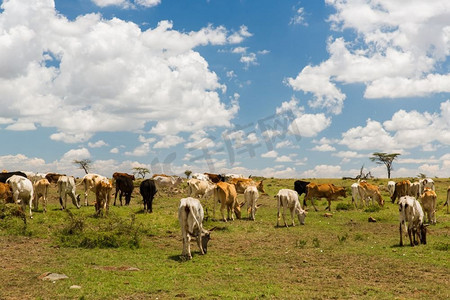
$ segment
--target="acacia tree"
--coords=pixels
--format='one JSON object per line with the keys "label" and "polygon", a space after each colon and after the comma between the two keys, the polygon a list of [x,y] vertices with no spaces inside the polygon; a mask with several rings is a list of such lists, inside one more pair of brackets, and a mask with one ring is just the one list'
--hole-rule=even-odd
{"label": "acacia tree", "polygon": [[187,169],[184,173],[186,176],[188,180],[189,178],[192,173],[192,171],[188,170]]}
{"label": "acacia tree", "polygon": [[82,160],[74,160],[73,162],[74,164],[78,164],[80,169],[83,169],[87,175],[89,173],[89,169],[91,168],[92,161],[89,159],[84,159]]}
{"label": "acacia tree", "polygon": [[372,157],[370,157],[370,160],[377,163],[378,164],[383,164],[387,167],[388,177],[390,180],[391,172],[393,169],[392,164],[393,162],[397,157],[398,156],[402,154],[398,153],[390,153],[392,154],[376,152],[372,154]]}
{"label": "acacia tree", "polygon": [[142,167],[133,167],[134,172],[132,173],[135,174],[136,174],[142,178],[142,179],[145,178],[146,174],[150,173],[150,170],[148,168]]}

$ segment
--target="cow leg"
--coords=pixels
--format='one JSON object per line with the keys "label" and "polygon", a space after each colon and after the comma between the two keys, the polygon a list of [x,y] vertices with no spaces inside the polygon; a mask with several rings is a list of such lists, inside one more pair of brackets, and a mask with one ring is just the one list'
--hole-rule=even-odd
{"label": "cow leg", "polygon": [[60,195],[59,200],[61,206],[61,210],[64,210],[63,200],[61,196]]}
{"label": "cow leg", "polygon": [[279,223],[281,215],[280,212],[280,200],[278,195],[277,199],[278,197],[278,203],[277,207],[278,205],[277,220],[277,227],[279,227]]}
{"label": "cow leg", "polygon": [[[408,227],[408,234],[410,241],[410,245],[413,247],[414,246],[412,236],[412,229]],[[414,239],[415,241],[415,236]]]}
{"label": "cow leg", "polygon": [[327,199],[328,203],[328,207],[325,209],[329,208],[328,209],[331,213],[331,200],[329,199]]}
{"label": "cow leg", "polygon": [[286,205],[283,205],[283,212],[282,214],[285,227],[288,227],[286,220],[286,215],[285,217],[286,213]]}
{"label": "cow leg", "polygon": [[33,202],[33,207],[36,212],[38,210],[39,194],[37,193],[35,193],[34,198],[35,198]]}
{"label": "cow leg", "polygon": [[317,213],[318,210],[314,203],[314,198],[311,198],[311,202],[313,207],[314,207],[314,208]]}
{"label": "cow leg", "polygon": [[225,222],[227,222],[227,219],[226,219],[224,214],[225,206],[222,202],[221,207],[220,211],[221,209],[222,220]]}
{"label": "cow leg", "polygon": [[400,240],[400,246],[403,246],[403,229],[401,221],[399,226]]}
{"label": "cow leg", "polygon": [[151,214],[152,212],[152,203],[153,199],[150,198],[148,201],[147,207],[147,211],[149,208]]}
{"label": "cow leg", "polygon": [[294,215],[294,209],[290,209],[291,218],[292,222],[292,226],[294,227],[295,226]]}

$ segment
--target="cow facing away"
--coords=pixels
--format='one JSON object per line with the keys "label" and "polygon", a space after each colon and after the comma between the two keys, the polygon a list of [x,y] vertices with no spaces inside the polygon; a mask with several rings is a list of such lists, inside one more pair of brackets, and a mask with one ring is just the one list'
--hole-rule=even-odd
{"label": "cow facing away", "polygon": [[178,211],[178,217],[181,229],[183,244],[182,256],[188,259],[192,259],[190,247],[190,241],[192,237],[196,237],[198,246],[202,255],[207,253],[207,249],[208,243],[210,239],[210,231],[204,229],[202,224],[204,216],[203,208],[199,200],[191,197],[181,199]]}
{"label": "cow facing away", "polygon": [[360,206],[363,206],[360,195],[359,190],[359,182],[356,182],[351,185],[352,201],[353,205],[354,204],[356,208],[358,207],[357,202],[360,202]]}
{"label": "cow facing away", "polygon": [[[72,202],[79,210],[80,206],[80,195],[76,194],[76,187],[75,180],[73,176],[69,176],[61,175],[63,176],[59,176],[57,183],[59,199],[62,211],[63,210],[67,208],[67,195],[68,197],[69,195],[72,200]],[[64,196],[64,200],[63,202],[63,198]]]}
{"label": "cow facing away", "polygon": [[148,212],[152,213],[152,204],[154,197],[157,192],[156,184],[155,184],[154,180],[150,179],[145,179],[147,180],[142,181],[139,188],[141,194],[143,198],[144,210],[144,212]]}
{"label": "cow facing away", "polygon": [[99,179],[95,181],[95,187],[94,187],[96,198],[95,207],[95,211],[97,216],[102,215],[106,215],[108,212],[111,199],[111,195],[113,187],[111,182],[106,178],[105,177],[103,178],[99,178]]}
{"label": "cow facing away", "polygon": [[10,185],[13,195],[13,199],[15,203],[19,203],[19,199],[21,201],[22,209],[25,214],[27,204],[29,206],[29,210],[30,218],[32,218],[32,204],[34,196],[33,184],[30,180],[22,176],[17,175],[13,175],[7,179],[6,183]]}
{"label": "cow facing away", "polygon": [[51,183],[55,183],[56,185],[58,181],[61,176],[66,176],[65,174],[53,173],[47,173],[45,176],[45,178]]}
{"label": "cow facing away", "polygon": [[436,224],[436,204],[437,196],[435,192],[429,188],[425,188],[424,191],[420,197],[421,202],[426,216],[427,216],[428,223],[435,224]]}
{"label": "cow facing away", "polygon": [[[218,182],[214,191],[214,198],[213,217],[215,217],[216,202],[221,202],[221,211],[222,219],[225,223],[228,220],[234,220],[233,211],[236,216],[236,218],[241,219],[241,207],[246,203],[239,204],[237,201],[237,195],[236,190],[234,185],[224,182]],[[225,207],[227,210],[227,217],[226,219],[224,213]]]}
{"label": "cow facing away", "polygon": [[155,182],[157,188],[160,193],[164,190],[166,190],[168,195],[172,195],[175,193],[175,189],[183,182],[183,178],[176,176],[171,176],[163,175],[165,176],[159,175],[157,175],[152,177],[152,178]]}
{"label": "cow facing away", "polygon": [[118,176],[115,180],[116,188],[114,202],[114,207],[116,204],[117,194],[119,194],[119,199],[121,207],[122,205],[122,196],[125,196],[125,205],[129,205],[131,200],[131,196],[134,188],[133,179],[127,176]]}
{"label": "cow facing away", "polygon": [[341,187],[334,186],[333,184],[319,184],[311,183],[307,185],[307,192],[305,200],[310,200],[316,212],[317,209],[313,201],[316,198],[320,199],[321,198],[326,198],[328,202],[328,206],[324,210],[329,209],[331,212],[331,200],[335,200],[339,197],[346,197],[346,193],[345,188]]}
{"label": "cow facing away", "polygon": [[395,185],[396,185],[395,181],[388,181],[387,186],[387,187],[390,197],[392,197],[395,191]]}
{"label": "cow facing away", "polygon": [[38,206],[39,200],[42,196],[43,207],[43,211],[46,212],[47,201],[48,191],[50,184],[48,180],[44,178],[37,181],[33,184],[34,190],[34,209],[38,211]]}
{"label": "cow facing away", "polygon": [[278,211],[277,216],[277,228],[279,225],[279,221],[281,216],[280,211],[281,207],[283,207],[283,213],[282,213],[284,224],[287,228],[288,227],[285,216],[286,208],[290,210],[292,226],[295,226],[294,213],[297,215],[300,225],[304,225],[307,212],[301,208],[300,203],[298,198],[298,194],[296,191],[288,189],[281,189],[275,197],[277,198]]}
{"label": "cow facing away", "polygon": [[[417,245],[419,242],[426,245],[426,232],[427,234],[426,225],[423,224],[424,214],[421,206],[419,202],[414,198],[410,196],[404,196],[399,199],[399,219],[400,223],[399,227],[400,237],[400,246],[403,246],[403,235],[405,231],[407,232],[409,237],[411,246]],[[416,236],[419,238],[416,240]]]}
{"label": "cow facing away", "polygon": [[409,180],[405,180],[403,181],[397,182],[395,185],[395,189],[393,195],[392,194],[391,199],[392,203],[394,203],[396,199],[400,199],[401,197],[409,195],[410,191],[409,192],[411,184]]}
{"label": "cow facing away", "polygon": [[245,203],[247,203],[247,209],[248,217],[249,219],[254,221],[257,208],[260,206],[256,204],[256,203],[259,197],[259,193],[257,187],[253,186],[250,186],[245,189],[244,194]]}

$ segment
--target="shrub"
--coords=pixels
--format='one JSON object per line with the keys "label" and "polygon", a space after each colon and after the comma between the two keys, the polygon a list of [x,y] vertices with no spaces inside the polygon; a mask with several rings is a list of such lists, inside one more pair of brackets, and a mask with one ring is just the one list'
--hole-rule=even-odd
{"label": "shrub", "polygon": [[320,246],[320,242],[318,238],[316,236],[314,239],[313,237],[312,243],[315,248],[319,248]]}
{"label": "shrub", "polygon": [[307,243],[306,240],[297,240],[296,243],[295,247],[302,249],[306,246]]}
{"label": "shrub", "polygon": [[377,205],[372,205],[368,206],[367,208],[365,208],[364,212],[377,212],[381,210],[381,207]]}
{"label": "shrub", "polygon": [[337,204],[336,209],[337,211],[344,210],[346,211],[351,210],[353,209],[353,205],[349,203],[343,203],[341,202]]}

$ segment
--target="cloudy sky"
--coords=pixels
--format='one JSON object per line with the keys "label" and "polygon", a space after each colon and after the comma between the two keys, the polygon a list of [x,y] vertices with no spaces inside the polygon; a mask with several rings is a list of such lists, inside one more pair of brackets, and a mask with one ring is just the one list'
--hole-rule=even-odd
{"label": "cloudy sky", "polygon": [[132,172],[133,167],[147,167],[154,173],[183,174],[185,170],[297,178],[356,176],[362,166],[378,177],[386,177],[386,169],[368,160],[373,152],[402,153],[394,165],[393,177],[425,175],[450,177],[450,2],[446,0],[327,0],[323,1],[227,0],[168,1],[159,0],[3,0],[0,11],[0,112],[0,169],[41,172],[57,171],[77,176],[84,174],[72,163],[76,159],[91,159],[93,172],[109,176],[115,171]]}

